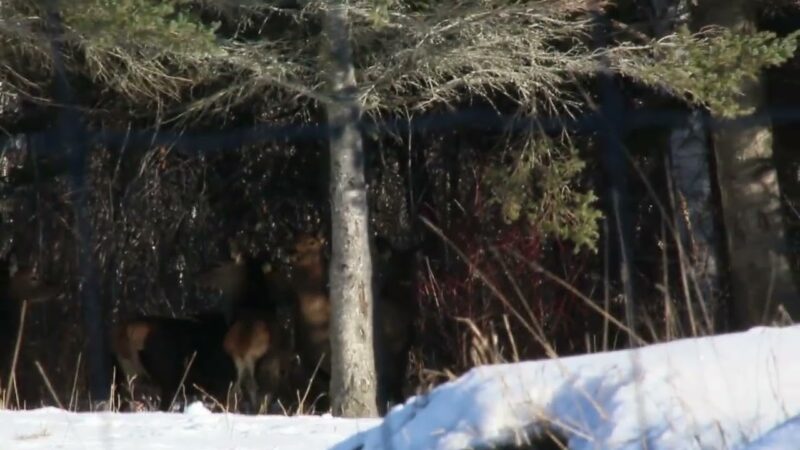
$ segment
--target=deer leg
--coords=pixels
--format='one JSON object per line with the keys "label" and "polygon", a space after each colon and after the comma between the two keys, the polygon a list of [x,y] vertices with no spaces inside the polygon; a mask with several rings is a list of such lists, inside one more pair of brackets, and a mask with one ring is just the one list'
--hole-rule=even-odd
{"label": "deer leg", "polygon": [[246,375],[246,368],[244,364],[240,359],[236,358],[234,361],[236,368],[237,373],[237,377],[233,387],[233,391],[237,400],[242,396],[243,392],[242,386],[243,384],[243,380]]}
{"label": "deer leg", "polygon": [[250,360],[246,362],[244,386],[246,390],[250,405],[254,413],[258,411],[258,388],[255,376],[255,367],[254,361]]}

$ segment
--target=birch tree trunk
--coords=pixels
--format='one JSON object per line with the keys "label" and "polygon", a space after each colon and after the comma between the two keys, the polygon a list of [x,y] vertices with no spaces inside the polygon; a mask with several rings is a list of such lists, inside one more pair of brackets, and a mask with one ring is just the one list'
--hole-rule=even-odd
{"label": "birch tree trunk", "polygon": [[[695,107],[683,123],[672,128],[669,134],[668,153],[669,180],[671,185],[670,197],[674,220],[674,228],[677,232],[678,255],[681,260],[680,269],[681,290],[685,299],[690,328],[693,334],[713,334],[719,325],[726,323],[720,307],[720,240],[713,187],[711,160],[712,156],[709,141],[710,130],[706,127],[702,110]],[[677,28],[686,25],[690,14],[690,0],[649,0],[650,26],[657,39],[674,32]]]}
{"label": "birch tree trunk", "polygon": [[343,0],[327,0],[323,34],[327,40],[323,55],[327,60],[330,100],[327,105],[331,169],[332,255],[330,267],[331,327],[331,394],[333,414],[346,417],[377,417],[376,392],[377,386],[373,346],[373,317],[372,270],[368,236],[368,213],[362,140],[358,126],[361,111],[359,106],[347,26],[347,11]]}
{"label": "birch tree trunk", "polygon": [[[800,306],[788,259],[778,180],[773,160],[772,133],[769,124],[744,127],[728,127],[714,131],[714,148],[726,236],[726,244],[730,260],[731,282],[735,318],[739,326],[746,327],[774,320],[779,307],[784,308],[794,320],[800,317]],[[693,12],[693,20],[698,27],[713,24],[746,31],[755,30],[753,2],[747,0],[701,0]],[[760,80],[756,82],[742,82],[742,106],[760,109],[764,104],[764,88]]]}
{"label": "birch tree trunk", "polygon": [[[669,152],[669,162],[671,182],[674,195],[673,213],[675,217],[674,224],[680,240],[681,270],[689,273],[682,273],[684,295],[687,299],[687,309],[693,334],[713,334],[720,325],[725,325],[723,309],[719,300],[720,294],[719,254],[720,242],[718,223],[715,215],[711,161],[711,150],[708,144],[708,132],[700,110],[693,110],[684,124],[673,129],[670,135]],[[695,312],[695,305],[699,306],[699,311]]]}

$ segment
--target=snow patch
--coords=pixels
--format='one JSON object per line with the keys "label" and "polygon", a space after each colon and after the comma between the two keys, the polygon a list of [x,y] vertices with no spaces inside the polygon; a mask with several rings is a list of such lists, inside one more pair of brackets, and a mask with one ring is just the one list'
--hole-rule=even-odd
{"label": "snow patch", "polygon": [[208,409],[207,409],[203,403],[199,401],[195,401],[188,405],[185,410],[185,414],[197,416],[200,416],[214,414]]}
{"label": "snow patch", "polygon": [[474,368],[459,379],[441,386],[426,396],[413,398],[404,405],[393,409],[381,425],[341,443],[336,449],[348,450],[363,444],[363,449],[460,449],[493,443],[507,442],[527,433],[535,434],[548,427],[568,436],[570,450],[647,448],[653,450],[694,449],[739,449],[776,425],[800,412],[800,360],[796,352],[800,345],[800,326],[783,329],[760,327],[741,333],[676,341],[637,349],[549,360]]}
{"label": "snow patch", "polygon": [[746,450],[796,450],[800,445],[800,415],[795,417],[774,428],[753,443],[746,447]]}
{"label": "snow patch", "polygon": [[201,407],[190,406],[185,414],[153,412],[143,413],[74,413],[52,408],[24,411],[0,411],[0,449],[26,450],[31,449],[88,450],[139,450],[149,448],[167,449],[218,450],[234,449],[239,450],[300,450],[326,449],[355,433],[380,423],[377,419],[352,420],[312,417],[256,416],[205,413]]}

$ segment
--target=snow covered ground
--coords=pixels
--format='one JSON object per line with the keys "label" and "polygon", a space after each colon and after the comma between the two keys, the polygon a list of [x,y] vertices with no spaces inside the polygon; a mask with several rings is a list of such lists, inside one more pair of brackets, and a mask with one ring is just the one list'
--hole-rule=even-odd
{"label": "snow covered ground", "polygon": [[183,414],[144,413],[136,414],[74,414],[51,408],[22,412],[0,412],[0,449],[193,449],[357,449],[461,449],[503,443],[549,427],[568,437],[569,449],[646,449],[650,450],[697,449],[765,450],[800,449],[800,326],[784,328],[756,328],[744,333],[678,341],[638,349],[542,361],[475,368],[459,379],[393,409],[384,421],[373,419],[346,420],[327,417],[259,417],[210,413],[197,405]]}
{"label": "snow covered ground", "polygon": [[229,414],[213,414],[198,404],[192,405],[184,414],[155,412],[131,414],[111,413],[72,413],[53,408],[46,408],[30,411],[0,412],[0,450],[44,449],[77,450],[136,450],[157,449],[180,450],[276,449],[289,450],[324,449],[368,427],[376,425],[379,421],[375,419],[350,420],[322,417],[249,416]]}
{"label": "snow covered ground", "polygon": [[[569,436],[569,449],[647,449],[651,450],[694,449],[746,449],[748,443],[800,412],[800,326],[784,328],[755,328],[747,332],[695,339],[687,339],[640,349],[566,358],[550,361],[478,367],[454,382],[442,386],[426,396],[409,400],[404,407],[394,409],[379,427],[357,436],[337,448],[343,450],[353,448],[355,443],[363,443],[365,449],[461,449],[491,442],[501,442],[518,437],[524,428],[534,433],[546,425]],[[799,426],[775,430],[775,441],[750,448],[800,448]],[[790,447],[777,447],[781,441]]]}
{"label": "snow covered ground", "polygon": [[772,429],[756,441],[747,446],[745,450],[797,450],[800,446],[800,416],[797,416]]}

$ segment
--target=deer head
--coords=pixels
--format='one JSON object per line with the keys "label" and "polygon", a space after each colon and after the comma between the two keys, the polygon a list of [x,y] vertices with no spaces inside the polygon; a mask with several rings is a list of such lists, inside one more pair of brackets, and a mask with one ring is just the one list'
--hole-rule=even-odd
{"label": "deer head", "polygon": [[298,237],[294,244],[292,253],[288,258],[292,266],[307,270],[321,271],[323,267],[322,261],[326,243],[325,239],[321,236],[304,234]]}

